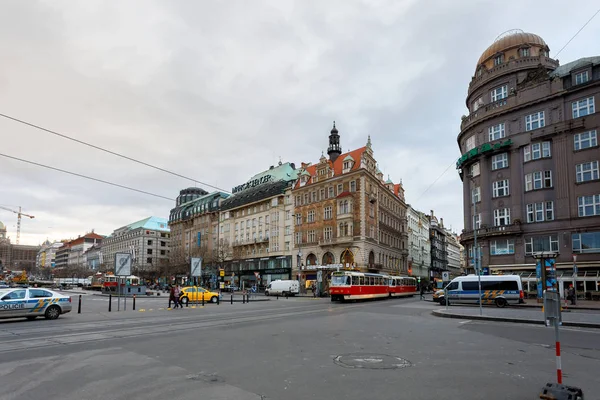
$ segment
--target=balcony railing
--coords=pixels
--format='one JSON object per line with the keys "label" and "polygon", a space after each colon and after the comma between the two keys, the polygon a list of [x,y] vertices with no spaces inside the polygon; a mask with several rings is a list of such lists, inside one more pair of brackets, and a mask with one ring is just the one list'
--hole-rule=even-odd
{"label": "balcony railing", "polygon": [[[515,224],[499,226],[485,227],[477,229],[477,236],[480,237],[501,236],[504,235],[513,235],[522,233],[522,227],[520,223],[513,223]],[[474,236],[474,230],[462,230],[461,240],[473,240]]]}
{"label": "balcony railing", "polygon": [[517,104],[515,95],[510,95],[507,97],[502,99],[495,102],[483,105],[475,111],[471,113],[467,116],[462,118],[461,127],[461,131],[463,131],[467,128],[473,123],[484,118],[501,112],[506,109],[513,107]]}

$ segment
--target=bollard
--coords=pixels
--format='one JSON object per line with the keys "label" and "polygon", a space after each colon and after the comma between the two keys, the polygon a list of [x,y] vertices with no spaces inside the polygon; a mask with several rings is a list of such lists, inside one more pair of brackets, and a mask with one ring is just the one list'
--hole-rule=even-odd
{"label": "bollard", "polygon": [[78,304],[78,314],[81,314],[82,296],[83,295],[79,295]]}
{"label": "bollard", "polygon": [[204,307],[205,303],[204,295],[204,291],[202,294],[202,307]]}
{"label": "bollard", "polygon": [[111,312],[112,306],[112,294],[109,294],[109,299],[108,312]]}
{"label": "bollard", "polygon": [[135,312],[136,308],[136,296],[134,293],[133,298],[133,309]]}
{"label": "bollard", "polygon": [[248,293],[246,302],[249,303],[250,301],[250,293],[249,295]]}
{"label": "bollard", "polygon": [[242,303],[245,304],[245,295],[246,294],[242,293]]}
{"label": "bollard", "polygon": [[221,295],[219,292],[219,295],[217,297],[217,305],[220,305],[220,299]]}
{"label": "bollard", "polygon": [[233,292],[231,295],[231,303],[233,306]]}
{"label": "bollard", "polygon": [[278,300],[278,296],[279,298],[278,293],[276,296],[276,300]]}

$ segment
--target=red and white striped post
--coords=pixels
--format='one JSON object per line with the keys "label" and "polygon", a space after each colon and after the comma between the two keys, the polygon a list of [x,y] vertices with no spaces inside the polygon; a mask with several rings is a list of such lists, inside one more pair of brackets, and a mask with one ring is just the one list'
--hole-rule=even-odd
{"label": "red and white striped post", "polygon": [[555,331],[555,337],[556,343],[555,341],[556,357],[557,379],[558,384],[562,384],[562,377],[561,354],[560,348],[559,329],[559,321],[555,319],[554,323]]}

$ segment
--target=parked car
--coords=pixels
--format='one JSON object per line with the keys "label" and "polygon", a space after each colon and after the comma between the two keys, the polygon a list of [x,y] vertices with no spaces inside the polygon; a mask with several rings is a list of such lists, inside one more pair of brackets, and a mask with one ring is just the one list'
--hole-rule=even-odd
{"label": "parked car", "polygon": [[38,288],[10,288],[6,289],[0,289],[0,319],[5,318],[14,318],[23,317],[32,320],[39,316],[43,316],[47,319],[56,319],[62,314],[68,313],[72,310],[71,297],[60,294],[51,290]]}
{"label": "parked car", "polygon": [[209,302],[216,303],[221,298],[219,293],[213,292],[200,287],[185,287],[181,289],[180,297],[180,301],[184,304],[188,304],[190,302],[201,302],[203,297],[205,302]]}
{"label": "parked car", "polygon": [[268,284],[265,290],[265,296],[274,295],[283,295],[281,296],[289,295],[293,296],[299,293],[299,282],[296,280],[275,280]]}

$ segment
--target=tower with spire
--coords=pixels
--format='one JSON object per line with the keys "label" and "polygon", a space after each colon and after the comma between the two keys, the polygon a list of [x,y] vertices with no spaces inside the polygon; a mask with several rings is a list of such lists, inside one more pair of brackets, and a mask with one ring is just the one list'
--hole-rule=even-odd
{"label": "tower with spire", "polygon": [[340,143],[340,138],[334,120],[332,129],[330,132],[329,141],[328,154],[331,161],[333,162],[342,154]]}

